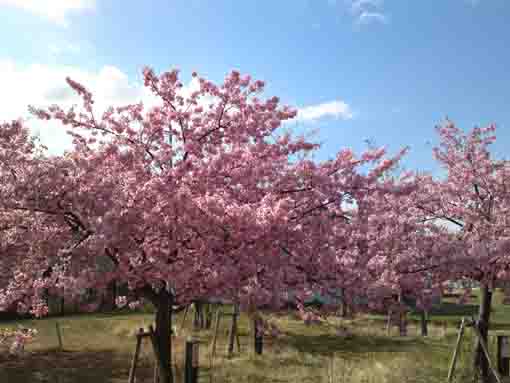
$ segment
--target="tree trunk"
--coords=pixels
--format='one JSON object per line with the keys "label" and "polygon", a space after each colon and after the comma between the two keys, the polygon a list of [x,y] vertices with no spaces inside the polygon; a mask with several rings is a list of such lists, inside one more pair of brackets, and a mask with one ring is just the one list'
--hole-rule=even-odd
{"label": "tree trunk", "polygon": [[117,296],[116,291],[116,282],[117,281],[113,280],[108,283],[108,284],[106,289],[101,298],[100,311],[108,311],[106,312],[113,311],[116,307],[116,300]]}
{"label": "tree trunk", "polygon": [[198,300],[193,303],[195,308],[194,312],[193,329],[195,330],[199,330],[204,328],[203,303]]}
{"label": "tree trunk", "polygon": [[211,329],[212,322],[213,320],[214,308],[213,304],[209,303],[208,303],[206,307],[205,327],[207,329]]}
{"label": "tree trunk", "polygon": [[[491,307],[492,292],[486,284],[480,286],[480,293],[479,316],[476,325],[481,335],[482,340],[488,345],[488,334],[490,317]],[[479,372],[480,382],[485,383],[491,383],[491,374],[489,368],[488,362],[484,354],[481,346],[477,339],[475,348],[474,361],[474,369]]]}
{"label": "tree trunk", "polygon": [[200,329],[205,329],[205,314],[206,316],[205,304],[203,303],[201,303],[200,316],[199,318],[200,322]]}
{"label": "tree trunk", "polygon": [[156,309],[156,335],[160,361],[162,366],[164,366],[164,370],[159,373],[161,383],[173,383],[173,376],[171,362],[172,358],[171,323],[171,313],[173,302],[173,296],[163,289],[158,295],[158,303]]}
{"label": "tree trunk", "polygon": [[422,309],[420,313],[421,332],[421,336],[427,336],[428,334],[428,325],[427,314],[425,310],[426,309]]}
{"label": "tree trunk", "polygon": [[346,289],[342,288],[340,290],[340,317],[344,318],[346,315],[346,311],[345,294],[345,290]]}
{"label": "tree trunk", "polygon": [[112,294],[111,292],[112,298],[112,311],[115,310],[116,306],[117,294],[117,284],[116,280],[114,280],[111,282],[111,286]]}

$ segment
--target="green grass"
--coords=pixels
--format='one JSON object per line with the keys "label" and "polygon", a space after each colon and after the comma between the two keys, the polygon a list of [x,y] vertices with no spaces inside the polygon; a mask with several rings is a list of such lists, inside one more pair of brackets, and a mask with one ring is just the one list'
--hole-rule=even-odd
{"label": "green grass", "polygon": [[[362,316],[349,320],[331,319],[332,325],[314,325],[307,327],[290,313],[270,314],[284,332],[279,339],[265,339],[263,356],[254,356],[248,317],[243,315],[240,320],[241,350],[231,359],[226,359],[227,317],[222,322],[216,356],[212,361],[209,352],[211,331],[192,332],[189,319],[185,328],[176,335],[174,343],[174,369],[178,382],[182,382],[184,341],[189,334],[201,339],[200,360],[200,382],[339,382],[445,382],[449,361],[456,338],[454,323],[477,303],[473,301],[462,307],[446,301],[431,317],[429,338],[418,337],[419,323],[411,321],[407,337],[397,337],[395,331],[390,335],[386,334],[384,318],[379,316]],[[77,315],[68,317],[0,323],[0,327],[15,327],[19,325],[38,328],[38,338],[27,346],[27,355],[17,359],[0,356],[0,382],[17,383],[57,382],[61,383],[74,382],[81,383],[126,382],[135,342],[134,333],[138,327],[146,327],[154,321],[151,313]],[[152,382],[154,361],[148,341],[142,347],[141,361],[137,374],[137,382]],[[457,382],[465,381],[471,374],[469,366],[472,356],[473,340],[467,330],[468,340],[464,342],[458,366]],[[496,294],[493,317],[498,329],[510,333],[510,308],[500,304],[501,296]],[[59,351],[55,325],[57,320],[62,330],[64,351]],[[334,329],[340,323],[348,328],[350,337],[339,337]],[[447,319],[449,324],[446,336],[438,324]],[[495,345],[491,336],[490,344],[491,352],[495,353]],[[180,328],[181,316],[174,321]]]}

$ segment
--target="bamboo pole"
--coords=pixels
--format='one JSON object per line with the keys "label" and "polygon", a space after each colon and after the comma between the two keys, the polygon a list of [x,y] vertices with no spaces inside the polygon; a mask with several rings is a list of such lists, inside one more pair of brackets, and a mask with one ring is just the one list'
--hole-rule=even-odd
{"label": "bamboo pole", "polygon": [[449,369],[447,383],[451,383],[453,376],[459,352],[459,350],[462,339],[464,333],[465,325],[465,318],[462,318],[461,324],[459,329],[458,336],[456,344],[451,362]]}
{"label": "bamboo pole", "polygon": [[135,374],[140,352],[142,339],[143,337],[143,332],[144,334],[143,328],[140,328],[137,334],[136,335],[137,341],[134,355],[133,357],[129,375],[128,383],[134,383],[135,381]]}

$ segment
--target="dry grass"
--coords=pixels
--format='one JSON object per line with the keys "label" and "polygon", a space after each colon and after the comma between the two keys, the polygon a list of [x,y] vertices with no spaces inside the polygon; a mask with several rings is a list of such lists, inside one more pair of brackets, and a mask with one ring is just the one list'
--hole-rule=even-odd
{"label": "dry grass", "polygon": [[[291,315],[280,315],[273,318],[284,332],[278,340],[265,340],[263,356],[254,355],[248,320],[243,316],[240,321],[241,353],[237,352],[231,360],[226,357],[226,348],[228,319],[224,319],[221,328],[216,357],[212,360],[209,351],[211,334],[208,330],[194,333],[187,326],[174,340],[174,369],[179,383],[183,379],[183,350],[186,337],[192,335],[200,339],[200,382],[208,383],[221,382],[322,382],[327,383],[374,382],[445,382],[450,355],[455,341],[455,332],[452,327],[444,337],[442,328],[432,326],[431,335],[426,339],[417,336],[417,327],[411,327],[407,337],[388,336],[383,329],[384,323],[366,318],[341,322],[349,329],[350,337],[338,337],[333,326],[306,326]],[[129,367],[135,343],[134,333],[138,327],[147,327],[152,321],[152,314],[118,314],[111,315],[75,316],[21,322],[26,326],[35,327],[40,331],[37,340],[28,346],[26,356],[18,360],[0,360],[0,382],[17,383],[56,382],[60,383],[75,382],[127,382]],[[143,346],[137,382],[151,382],[154,363],[148,340]],[[458,383],[471,375],[468,367],[472,340],[464,344],[459,365]],[[62,330],[65,351],[58,351],[55,324],[57,320]],[[19,323],[5,323],[12,326]],[[180,318],[175,322],[180,325]]]}

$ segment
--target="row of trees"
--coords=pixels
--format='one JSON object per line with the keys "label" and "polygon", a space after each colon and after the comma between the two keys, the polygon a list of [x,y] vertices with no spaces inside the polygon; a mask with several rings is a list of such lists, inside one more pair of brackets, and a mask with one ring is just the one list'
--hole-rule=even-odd
{"label": "row of trees", "polygon": [[[444,178],[408,172],[396,176],[393,171],[407,151],[389,157],[384,149],[371,149],[359,155],[347,149],[340,150],[331,161],[316,162],[310,156],[320,146],[284,131],[282,123],[295,117],[296,110],[280,105],[278,97],[260,99],[265,84],[232,71],[219,86],[197,75],[201,89],[186,95],[176,70],[157,75],[149,68],[144,73],[145,82],[160,103],[146,111],[141,103],[107,110],[99,117],[94,114],[92,93],[71,79],[66,80],[83,101],[83,106],[64,109],[55,104],[45,109],[31,107],[31,112],[43,120],[59,120],[73,137],[73,149],[62,155],[50,155],[35,139],[21,120],[0,125],[0,271],[0,310],[11,307],[40,316],[47,314],[44,294],[77,293],[89,288],[101,291],[114,281],[127,284],[134,295],[150,301],[156,309],[156,330],[162,366],[168,366],[171,359],[171,307],[214,296],[229,299],[251,313],[262,305],[280,306],[286,298],[280,292],[291,290],[299,301],[317,292],[325,294],[341,290],[344,297],[366,296],[372,305],[378,305],[389,292],[412,294],[425,307],[429,298],[428,282],[439,289],[446,280],[468,278],[481,282],[482,300],[479,323],[482,334],[487,335],[492,287],[496,281],[507,277],[509,248],[507,210],[510,206],[508,163],[491,159],[489,148],[495,128],[476,128],[466,135],[449,121],[437,128],[442,143],[433,153],[445,170]],[[160,374],[165,383],[174,381],[170,368]],[[484,360],[480,361],[483,374],[488,374]]]}

